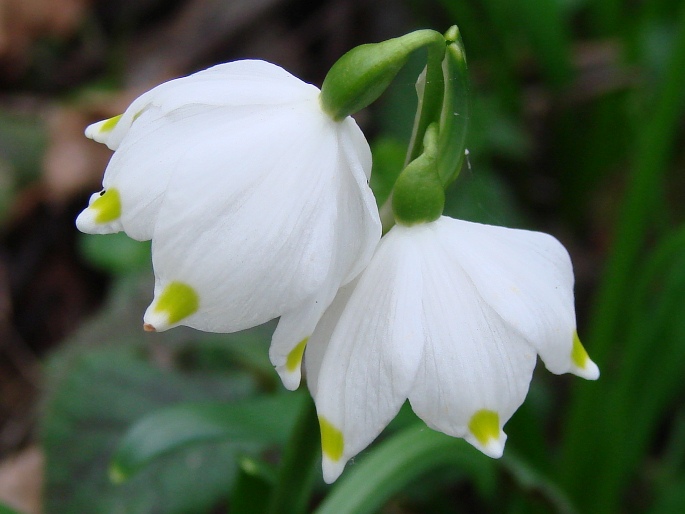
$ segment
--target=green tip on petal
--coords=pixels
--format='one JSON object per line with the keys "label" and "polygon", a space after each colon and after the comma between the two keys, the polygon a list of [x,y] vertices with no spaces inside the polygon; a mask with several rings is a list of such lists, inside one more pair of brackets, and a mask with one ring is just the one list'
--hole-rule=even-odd
{"label": "green tip on petal", "polygon": [[[196,291],[190,286],[181,282],[170,282],[164,289],[158,299],[154,308],[154,313],[166,315],[168,325],[174,325],[196,312],[199,307],[199,297]],[[161,328],[152,323],[157,331]]]}
{"label": "green tip on petal", "polygon": [[342,432],[335,427],[325,418],[323,416],[319,416],[319,420],[321,435],[322,453],[331,460],[336,462],[340,460],[343,454],[344,448],[344,440]]}
{"label": "green tip on petal", "polygon": [[300,367],[304,352],[306,346],[309,338],[307,337],[298,343],[296,347],[291,350],[287,357],[286,364],[286,369],[291,373],[295,371]]}
{"label": "green tip on petal", "polygon": [[500,432],[499,419],[499,414],[491,410],[483,409],[476,412],[472,417],[468,425],[469,429],[476,439],[485,447],[490,441],[499,439]]}
{"label": "green tip on petal", "polygon": [[103,194],[92,202],[89,208],[95,211],[94,222],[100,224],[109,223],[118,219],[121,215],[121,200],[118,190],[111,188],[106,190]]}
{"label": "green tip on petal", "polygon": [[104,133],[111,132],[115,128],[122,116],[122,114],[118,115],[103,121],[99,128],[99,132]]}
{"label": "green tip on petal", "polygon": [[571,353],[571,360],[574,367],[573,372],[577,375],[590,380],[596,380],[599,376],[599,369],[595,363],[590,358],[587,352],[582,344],[576,331],[574,331],[573,338],[573,343]]}
{"label": "green tip on petal", "polygon": [[473,414],[468,425],[472,438],[466,437],[470,442],[485,454],[493,458],[498,458],[502,456],[506,436],[502,431],[500,425],[499,414],[494,411],[486,409],[482,409]]}

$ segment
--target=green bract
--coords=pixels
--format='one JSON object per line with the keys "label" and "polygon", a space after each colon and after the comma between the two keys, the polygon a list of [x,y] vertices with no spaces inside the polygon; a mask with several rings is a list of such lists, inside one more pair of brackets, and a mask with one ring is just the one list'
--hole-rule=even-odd
{"label": "green bract", "polygon": [[440,47],[444,53],[445,39],[441,34],[432,30],[419,30],[406,35],[379,43],[362,45],[353,49],[345,54],[336,62],[328,73],[322,85],[320,99],[323,110],[336,120],[341,120],[367,106],[377,99],[387,87],[413,51],[428,45]]}

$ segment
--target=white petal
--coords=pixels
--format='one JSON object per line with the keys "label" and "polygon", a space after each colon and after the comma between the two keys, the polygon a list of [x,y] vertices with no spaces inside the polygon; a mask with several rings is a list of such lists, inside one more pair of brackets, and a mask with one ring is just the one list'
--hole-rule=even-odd
{"label": "white petal", "polygon": [[368,144],[354,120],[348,118],[336,126],[338,134],[338,152],[336,178],[338,182],[336,198],[337,206],[334,232],[337,236],[330,242],[334,246],[332,272],[327,288],[305,303],[303,307],[282,315],[273,337],[270,349],[270,357],[287,389],[295,389],[300,384],[300,362],[295,358],[301,350],[301,342],[310,336],[326,308],[331,302],[340,286],[350,281],[367,265],[380,238],[381,226],[375,201],[367,180],[371,165],[371,156]]}
{"label": "white petal", "polygon": [[513,329],[534,346],[548,369],[554,373],[563,373],[574,370],[571,354],[576,326],[573,289],[574,278],[570,259],[564,247],[553,237],[542,233],[466,222],[443,217],[436,222],[444,248],[457,260],[476,288],[480,297]]}
{"label": "white petal", "polygon": [[[338,477],[347,461],[372,442],[397,412],[407,397],[423,349],[423,331],[419,314],[421,299],[415,293],[422,289],[422,279],[416,250],[412,240],[389,233],[381,242],[369,266],[361,275],[344,309],[341,304],[351,288],[343,289],[310,339],[305,359],[308,378],[322,426],[323,461],[324,479],[330,483]],[[336,324],[334,318],[342,311],[340,318]],[[329,338],[330,329],[335,323],[335,328]]]}
{"label": "white petal", "polygon": [[305,83],[274,64],[256,60],[245,60],[221,64],[194,74],[169,81],[159,85],[137,98],[113,124],[114,119],[106,120],[90,125],[86,130],[86,136],[105,144],[112,150],[117,150],[134,123],[151,107],[157,107],[165,114],[191,105],[207,106],[280,105],[314,99],[318,94],[318,89],[314,86]]}
{"label": "white petal", "polygon": [[[337,224],[357,221],[339,217],[338,196],[343,178],[338,171],[337,125],[322,114],[317,103],[303,104],[296,110],[287,107],[270,108],[268,123],[246,123],[224,130],[218,113],[216,121],[219,132],[231,134],[220,147],[203,140],[195,141],[192,154],[180,162],[167,190],[155,227],[153,246],[153,260],[156,274],[162,282],[176,280],[190,284],[199,291],[205,307],[186,324],[205,330],[228,332],[256,325],[305,305],[306,301],[315,299],[334,282],[336,290],[347,271],[337,260],[335,243]],[[360,193],[347,191],[353,197]]]}
{"label": "white petal", "polygon": [[[421,250],[422,271],[424,278],[421,307],[426,340],[423,356],[409,399],[416,413],[430,426],[451,436],[462,437],[489,455],[495,457],[501,456],[505,438],[502,427],[524,400],[536,361],[536,350],[519,334],[510,328],[480,296],[472,281],[454,257],[442,247],[444,237],[436,223],[402,229],[411,232]],[[496,414],[497,426],[479,441],[469,426],[475,414],[486,411]]]}
{"label": "white petal", "polygon": [[284,313],[280,318],[276,329],[273,335],[269,351],[270,359],[286,388],[293,391],[299,386],[301,377],[301,368],[303,353],[310,337],[322,316],[325,309],[331,302],[336,292],[330,286],[324,290],[321,295],[307,301],[304,306],[293,311]]}
{"label": "white petal", "polygon": [[340,265],[347,270],[342,283],[346,284],[357,276],[367,265],[373,255],[382,232],[382,228],[374,195],[367,183],[371,172],[371,154],[370,149],[361,131],[351,117],[340,123],[339,140],[340,150],[338,174],[341,178],[341,186],[338,193],[338,203],[339,221],[337,229],[338,236],[336,240],[339,254],[343,260]]}

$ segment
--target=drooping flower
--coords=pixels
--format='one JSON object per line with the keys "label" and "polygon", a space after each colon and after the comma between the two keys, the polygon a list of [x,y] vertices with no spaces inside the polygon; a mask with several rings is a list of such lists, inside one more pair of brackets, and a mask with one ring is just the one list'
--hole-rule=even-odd
{"label": "drooping flower", "polygon": [[574,279],[569,255],[557,240],[546,234],[459,221],[443,216],[435,221],[411,226],[396,225],[381,241],[369,265],[354,282],[341,289],[308,342],[305,359],[307,381],[317,407],[322,435],[324,479],[330,483],[340,475],[347,461],[373,441],[408,399],[417,415],[432,428],[452,436],[461,437],[491,457],[501,457],[506,437],[503,426],[525,399],[538,354],[548,369],[557,374],[570,372],[588,379],[597,379],[599,371],[582,346],[576,332],[573,289]]}
{"label": "drooping flower", "polygon": [[88,233],[111,233],[123,230],[135,240],[152,240],[152,257],[155,274],[155,298],[143,317],[146,329],[160,331],[181,324],[207,331],[235,332],[281,316],[272,342],[271,357],[288,388],[296,388],[300,378],[300,362],[306,340],[341,285],[353,279],[366,266],[380,237],[380,221],[368,181],[372,162],[367,141],[352,118],[335,121],[321,110],[318,90],[275,65],[261,61],[239,61],[223,64],[161,85],[138,97],[122,115],[87,127],[86,135],[116,150],[104,174],[103,191],[92,196],[88,207],[77,218],[77,228]]}

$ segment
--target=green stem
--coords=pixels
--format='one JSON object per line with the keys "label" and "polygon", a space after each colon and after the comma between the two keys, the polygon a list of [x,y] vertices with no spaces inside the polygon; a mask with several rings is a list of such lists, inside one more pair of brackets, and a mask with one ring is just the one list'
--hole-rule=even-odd
{"label": "green stem", "polygon": [[274,490],[269,508],[267,512],[271,514],[279,514],[283,513],[298,514],[307,512],[307,508],[317,470],[316,464],[320,462],[320,444],[319,425],[315,405],[308,397],[290,438],[285,448],[276,486]]}
{"label": "green stem", "polygon": [[442,63],[445,53],[445,45],[443,39],[443,45],[429,45],[423,88],[423,93],[420,97],[411,138],[405,162],[405,167],[422,153],[424,137],[429,125],[439,120],[444,97],[444,79],[442,67]]}
{"label": "green stem", "polygon": [[[433,44],[428,46],[427,64],[423,81],[423,89],[420,94],[413,130],[405,160],[405,167],[422,153],[425,134],[430,124],[439,120],[444,98],[445,86],[442,62],[445,55],[445,40],[442,38],[441,45]],[[380,209],[380,216],[383,228],[383,234],[387,233],[395,224],[395,219],[392,210],[393,194],[392,191]]]}

